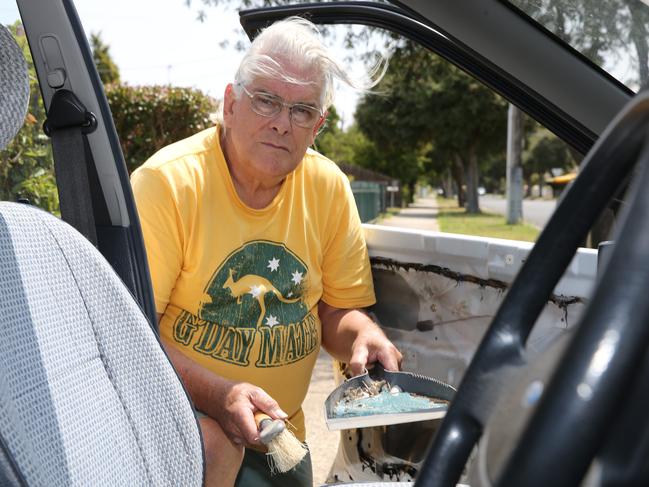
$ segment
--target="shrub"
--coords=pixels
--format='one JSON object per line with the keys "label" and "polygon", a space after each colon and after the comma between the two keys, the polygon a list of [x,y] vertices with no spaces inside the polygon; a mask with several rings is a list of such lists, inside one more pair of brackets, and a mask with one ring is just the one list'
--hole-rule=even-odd
{"label": "shrub", "polygon": [[21,24],[17,22],[9,27],[22,51],[28,65],[30,84],[30,95],[28,112],[25,123],[12,141],[5,149],[0,151],[0,199],[13,201],[23,198],[48,211],[58,214],[58,194],[54,180],[53,161],[50,142],[43,132],[41,128],[46,116],[38,85],[31,55]]}
{"label": "shrub", "polygon": [[211,116],[217,111],[217,102],[197,89],[162,86],[133,86],[113,84],[107,85],[105,89],[129,173],[133,171],[155,152],[166,145],[189,136],[212,125]]}
{"label": "shrub", "polygon": [[[105,89],[129,172],[131,172],[156,151],[164,146],[193,134],[212,125],[210,118],[217,110],[217,103],[199,90],[166,86],[153,86],[133,87],[125,85],[110,84]],[[9,28],[22,49],[28,65],[30,76],[30,91],[29,112],[24,125],[6,149],[0,151],[0,200],[15,200],[23,198],[48,211],[58,214],[59,209],[58,192],[55,182],[52,153],[50,141],[41,128],[46,116],[29,48],[21,24],[17,22]]]}

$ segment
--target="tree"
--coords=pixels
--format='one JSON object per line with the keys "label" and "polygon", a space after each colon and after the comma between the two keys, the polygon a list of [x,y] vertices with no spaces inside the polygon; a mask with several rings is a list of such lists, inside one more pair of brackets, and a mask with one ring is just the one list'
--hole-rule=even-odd
{"label": "tree", "polygon": [[372,144],[359,129],[355,123],[343,131],[340,127],[340,118],[334,105],[329,110],[327,122],[324,129],[320,133],[316,139],[314,146],[316,150],[338,164],[347,164],[365,167],[370,167],[367,161],[373,157],[371,154]]}
{"label": "tree", "polygon": [[109,46],[105,44],[101,38],[101,33],[91,33],[90,38],[90,42],[93,54],[93,59],[102,82],[105,86],[112,83],[120,83],[120,75],[119,70],[112,58],[109,51]]}
{"label": "tree", "polygon": [[543,127],[537,124],[536,125],[528,140],[528,146],[523,155],[523,168],[525,181],[529,188],[533,185],[535,178],[542,186],[544,178],[544,175],[554,169],[560,169],[566,173],[576,168],[576,162],[567,144]]}
{"label": "tree", "polygon": [[28,111],[25,124],[5,150],[0,151],[0,199],[5,200],[28,199],[31,203],[53,213],[58,213],[58,193],[54,176],[52,152],[50,142],[42,130],[42,125],[46,118],[46,114],[40,93],[32,58],[22,26],[19,21],[8,27],[22,50],[28,66],[30,83],[30,95]]}
{"label": "tree", "polygon": [[[357,154],[357,160],[362,166],[401,180],[407,189],[406,201],[411,201],[416,183],[423,170],[421,163],[423,150],[412,135],[410,128],[405,126],[400,126],[397,120],[398,115],[395,110],[394,101],[382,96],[373,97],[369,95],[364,97],[357,107],[355,115],[359,129],[370,143],[365,146],[361,154]],[[399,93],[391,92],[391,98],[397,97]],[[386,85],[381,84],[380,90],[384,91]]]}
{"label": "tree", "polygon": [[360,128],[379,150],[375,164],[381,165],[390,162],[394,167],[388,174],[408,175],[407,181],[415,180],[422,172],[425,165],[435,158],[437,164],[444,163],[454,175],[459,189],[466,184],[466,206],[469,213],[480,212],[477,192],[480,161],[489,159],[494,152],[505,151],[506,103],[490,90],[447,62],[414,43],[405,42],[393,52],[386,76],[378,87],[381,96],[366,95],[357,106],[356,116]]}
{"label": "tree", "polygon": [[649,80],[649,70],[648,66],[649,56],[647,29],[649,22],[649,14],[646,8],[638,8],[638,0],[610,0],[606,2],[595,0],[574,0],[569,3],[561,0],[548,0],[541,2],[537,0],[514,0],[515,4],[563,40],[576,47],[579,51],[599,65],[603,64],[603,55],[608,52],[619,50],[627,53],[627,45],[634,45],[636,53],[635,58],[630,60],[635,64],[634,78],[622,80],[631,85],[645,86]]}

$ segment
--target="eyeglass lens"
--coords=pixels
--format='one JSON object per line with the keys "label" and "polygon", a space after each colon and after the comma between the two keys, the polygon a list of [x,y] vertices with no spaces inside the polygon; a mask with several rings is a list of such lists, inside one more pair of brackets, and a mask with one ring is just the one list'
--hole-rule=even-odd
{"label": "eyeglass lens", "polygon": [[285,104],[289,108],[291,119],[296,125],[309,128],[314,126],[321,114],[317,108],[303,104],[289,104],[284,102],[281,98],[268,94],[260,92],[256,92],[249,95],[251,99],[251,105],[254,111],[260,115],[269,117],[277,115]]}

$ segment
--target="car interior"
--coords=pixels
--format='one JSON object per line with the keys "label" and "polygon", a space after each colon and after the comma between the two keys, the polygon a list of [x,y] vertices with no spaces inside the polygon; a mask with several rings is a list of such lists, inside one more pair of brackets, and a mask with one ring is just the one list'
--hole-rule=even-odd
{"label": "car interior", "polygon": [[[51,214],[26,203],[2,202],[0,206],[1,245],[2,371],[0,377],[2,429],[0,433],[0,485],[144,485],[198,485],[202,482],[203,468],[201,440],[192,405],[140,306],[107,261],[81,233]],[[2,142],[8,142],[25,120],[28,84],[25,60],[13,37],[4,26],[0,26],[0,67]]]}
{"label": "car interior", "polygon": [[[357,23],[388,28],[417,41],[467,71],[520,106],[586,155],[579,173],[531,250],[520,259],[520,267],[469,362],[454,398],[430,445],[423,445],[415,486],[492,485],[502,486],[647,485],[649,481],[648,361],[649,279],[649,150],[646,144],[649,121],[649,94],[642,90],[635,95],[538,27],[521,17],[513,6],[498,1],[444,2],[405,0],[388,5],[369,2],[338,2],[242,11],[241,24],[249,36],[274,19],[306,12],[318,23]],[[48,116],[43,130],[51,138],[61,206],[60,219],[26,202],[0,202],[0,485],[202,485],[204,472],[201,438],[193,406],[159,342],[145,251],[124,160],[99,76],[93,66],[90,48],[71,0],[18,0]],[[540,354],[531,354],[528,347],[535,325],[592,226],[614,197],[628,189],[610,255],[598,265],[596,287],[576,325]],[[25,59],[9,30],[0,24],[0,149],[6,146],[25,122],[30,84]],[[561,91],[534,57],[549,55],[568,80]],[[380,280],[393,276],[391,254],[377,250],[372,261]],[[389,231],[369,228],[368,240],[373,246],[377,235],[389,239]],[[499,21],[513,27],[499,33]],[[486,11],[494,22],[480,22]],[[519,44],[506,38],[519,33]]]}

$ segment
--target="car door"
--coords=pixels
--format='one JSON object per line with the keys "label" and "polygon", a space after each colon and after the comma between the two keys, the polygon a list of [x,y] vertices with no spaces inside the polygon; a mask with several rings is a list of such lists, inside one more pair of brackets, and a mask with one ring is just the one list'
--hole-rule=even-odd
{"label": "car door", "polygon": [[[415,41],[477,79],[523,110],[582,154],[586,153],[609,121],[631,96],[630,91],[578,56],[555,38],[526,21],[512,7],[499,2],[419,2],[405,0],[391,5],[348,2],[338,2],[257,9],[241,12],[241,23],[250,38],[267,23],[292,15],[307,15],[313,22],[324,25],[343,24],[364,25]],[[364,225],[371,257],[377,300],[372,310],[375,318],[404,354],[403,369],[437,378],[457,386],[485,331],[532,247],[529,243],[401,229],[379,225]],[[438,425],[435,421],[347,430],[341,436],[340,451],[328,480],[413,480]],[[578,320],[591,293],[597,272],[597,252],[583,248],[577,254],[537,322],[530,348],[540,354]],[[557,61],[567,68],[559,73],[556,68]]]}
{"label": "car door", "polygon": [[[122,153],[102,84],[96,70],[88,43],[73,3],[67,0],[48,1],[34,0],[18,0],[17,4],[28,39],[50,124],[54,120],[52,102],[64,92],[68,97],[58,107],[59,124],[75,126],[73,114],[65,110],[74,106],[79,114],[85,112],[93,119],[92,126],[83,129],[78,138],[78,149],[61,152],[54,151],[55,165],[67,162],[65,176],[58,174],[59,194],[63,186],[86,166],[88,176],[72,192],[72,197],[79,199],[71,211],[62,208],[62,218],[75,226],[82,220],[90,223],[96,235],[96,245],[127,286],[142,308],[152,324],[157,325],[147,262],[138,218]],[[87,196],[87,200],[80,199],[79,194]],[[71,99],[76,99],[78,105],[72,104]]]}
{"label": "car door", "polygon": [[[381,28],[415,41],[469,73],[540,122],[583,155],[589,150],[608,122],[632,95],[629,91],[561,42],[518,14],[515,8],[501,1],[481,0],[466,2],[405,0],[393,3],[337,2],[245,11],[241,15],[242,24],[249,36],[266,23],[290,15],[308,14],[315,23],[356,24]],[[372,311],[389,335],[405,353],[404,368],[443,379],[457,385],[503,295],[532,248],[530,244],[391,229],[376,225],[366,225],[365,230],[372,259],[378,302]],[[18,0],[24,25],[34,43],[32,51],[48,111],[56,92],[68,89],[97,120],[92,132],[84,134],[92,205],[82,208],[93,217],[98,247],[121,276],[152,321],[155,315],[142,239],[124,163],[101,84],[91,60],[90,51],[71,1]],[[341,480],[381,479],[406,480],[415,477],[427,446],[438,424],[416,424],[346,432],[342,445],[344,462],[335,465],[334,476]],[[540,353],[561,331],[577,321],[595,280],[597,255],[592,251],[580,251],[547,305],[540,322],[544,323],[533,340]],[[71,25],[58,31],[51,26],[67,25]]]}

